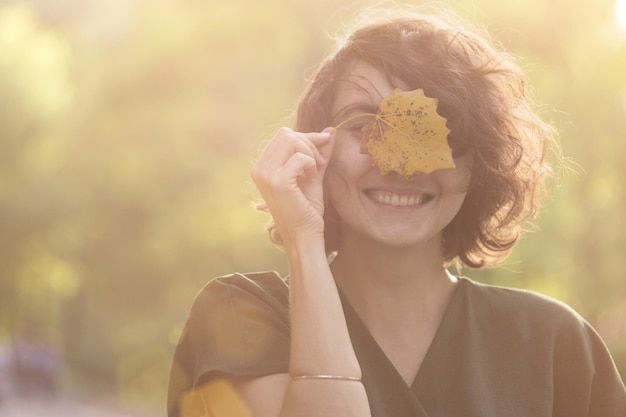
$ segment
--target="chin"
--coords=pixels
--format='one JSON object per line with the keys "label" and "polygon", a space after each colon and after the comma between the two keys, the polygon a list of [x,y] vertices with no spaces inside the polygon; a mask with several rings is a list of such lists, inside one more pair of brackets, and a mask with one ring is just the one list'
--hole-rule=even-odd
{"label": "chin", "polygon": [[441,247],[441,239],[440,235],[430,236],[421,236],[417,234],[409,236],[402,236],[402,234],[406,234],[406,230],[402,233],[380,235],[372,238],[380,245],[401,250],[414,248],[418,249],[426,247],[436,247],[439,251]]}

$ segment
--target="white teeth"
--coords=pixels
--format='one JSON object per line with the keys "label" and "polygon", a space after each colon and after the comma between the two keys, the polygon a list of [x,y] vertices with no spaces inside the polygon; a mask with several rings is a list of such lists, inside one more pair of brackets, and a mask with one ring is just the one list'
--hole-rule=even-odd
{"label": "white teeth", "polygon": [[428,198],[426,194],[414,195],[401,195],[388,192],[372,192],[370,194],[373,199],[378,202],[382,204],[390,205],[395,206],[411,206],[418,205],[422,203]]}

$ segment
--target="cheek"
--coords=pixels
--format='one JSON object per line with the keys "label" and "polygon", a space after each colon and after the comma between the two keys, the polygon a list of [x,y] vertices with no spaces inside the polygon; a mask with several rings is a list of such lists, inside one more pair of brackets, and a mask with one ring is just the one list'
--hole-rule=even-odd
{"label": "cheek", "polygon": [[461,158],[455,159],[456,168],[452,169],[440,170],[433,172],[432,174],[441,186],[443,191],[447,193],[458,194],[463,194],[467,192],[470,184],[472,165],[471,159],[465,157]]}
{"label": "cheek", "polygon": [[362,135],[360,132],[345,131],[339,130],[337,136],[332,158],[341,161],[351,163],[356,158],[362,159],[370,157],[368,155],[361,153]]}
{"label": "cheek", "polygon": [[366,170],[371,166],[367,156],[358,154],[354,157],[350,158],[339,158],[337,154],[334,154],[326,171],[324,181],[324,188],[326,203],[331,205],[336,209],[341,211],[343,207],[350,206],[355,199],[358,199],[358,192],[357,181]]}
{"label": "cheek", "polygon": [[370,155],[361,153],[361,145],[359,139],[350,135],[343,135],[338,137],[338,141],[335,145],[326,173],[325,183],[329,186],[335,188],[341,187],[345,190],[355,185],[358,178],[370,169],[372,164]]}
{"label": "cheek", "polygon": [[340,196],[348,191],[349,185],[344,165],[331,161],[326,171],[324,181],[324,187],[326,194],[331,200],[333,202]]}

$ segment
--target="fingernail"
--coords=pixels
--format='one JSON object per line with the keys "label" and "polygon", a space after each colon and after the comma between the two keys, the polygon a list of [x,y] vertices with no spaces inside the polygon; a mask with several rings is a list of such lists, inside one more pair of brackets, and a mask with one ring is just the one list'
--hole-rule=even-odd
{"label": "fingernail", "polygon": [[319,133],[319,137],[322,139],[326,139],[330,137],[331,136],[331,132],[327,131],[324,131]]}

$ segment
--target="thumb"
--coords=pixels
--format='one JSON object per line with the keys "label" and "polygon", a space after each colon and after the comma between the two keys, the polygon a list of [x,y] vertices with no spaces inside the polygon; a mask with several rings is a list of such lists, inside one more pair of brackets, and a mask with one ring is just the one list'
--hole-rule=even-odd
{"label": "thumb", "polygon": [[318,149],[324,161],[319,168],[319,173],[322,178],[330,162],[333,153],[336,140],[336,131],[333,127],[328,127],[321,132],[326,132],[331,133],[330,140],[323,144]]}

